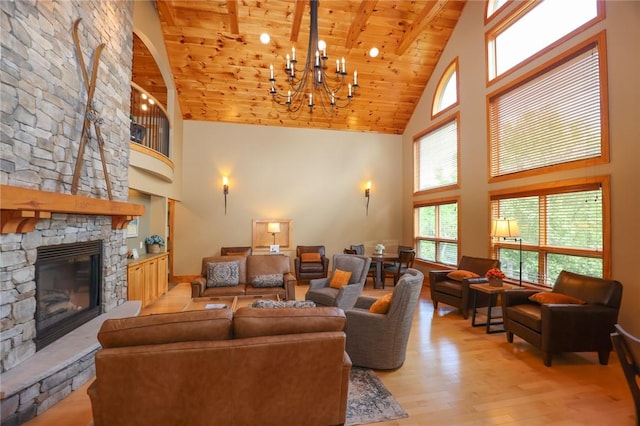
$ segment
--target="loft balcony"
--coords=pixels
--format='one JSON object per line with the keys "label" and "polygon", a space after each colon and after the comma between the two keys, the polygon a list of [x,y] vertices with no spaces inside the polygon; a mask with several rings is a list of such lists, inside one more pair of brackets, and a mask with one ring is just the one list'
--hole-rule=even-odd
{"label": "loft balcony", "polygon": [[135,83],[131,82],[131,93],[130,110],[131,126],[130,145],[131,149],[130,166],[135,167],[168,182],[173,182],[174,165],[170,158],[170,123],[167,111],[158,100]]}

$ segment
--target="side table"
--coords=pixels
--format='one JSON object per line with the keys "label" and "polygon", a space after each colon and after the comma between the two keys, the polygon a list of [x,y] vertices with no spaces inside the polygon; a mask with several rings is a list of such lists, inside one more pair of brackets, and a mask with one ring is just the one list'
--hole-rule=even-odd
{"label": "side table", "polygon": [[[472,325],[473,327],[486,326],[486,333],[489,334],[493,333],[504,332],[504,328],[490,328],[493,326],[498,326],[503,324],[502,308],[497,306],[496,307],[497,296],[506,290],[517,289],[522,288],[518,286],[504,283],[502,286],[492,286],[487,283],[485,284],[470,284],[469,288],[473,290],[472,295],[473,302]],[[477,306],[477,292],[481,292],[487,294],[489,299],[486,316],[486,322],[482,323],[476,323],[476,316],[479,309]],[[492,321],[492,320],[500,319],[500,321]]]}

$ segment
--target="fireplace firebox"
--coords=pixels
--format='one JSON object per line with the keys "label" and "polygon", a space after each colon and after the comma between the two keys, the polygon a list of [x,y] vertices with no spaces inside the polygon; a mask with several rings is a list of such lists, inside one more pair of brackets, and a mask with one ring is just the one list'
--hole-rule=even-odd
{"label": "fireplace firebox", "polygon": [[102,279],[102,260],[103,244],[102,240],[40,247],[37,252],[35,279],[36,283],[36,351],[41,349],[78,327],[101,314],[100,291]]}

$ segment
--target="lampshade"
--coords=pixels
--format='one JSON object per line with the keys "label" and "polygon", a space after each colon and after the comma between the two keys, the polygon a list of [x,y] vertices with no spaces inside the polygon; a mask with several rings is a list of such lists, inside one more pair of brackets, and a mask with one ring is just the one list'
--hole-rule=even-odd
{"label": "lampshade", "polygon": [[272,222],[267,224],[267,232],[270,233],[279,233],[281,232],[280,227],[280,223],[278,222]]}
{"label": "lampshade", "polygon": [[517,220],[513,219],[498,219],[492,221],[491,237],[499,237],[510,238],[519,237],[520,233],[518,225]]}

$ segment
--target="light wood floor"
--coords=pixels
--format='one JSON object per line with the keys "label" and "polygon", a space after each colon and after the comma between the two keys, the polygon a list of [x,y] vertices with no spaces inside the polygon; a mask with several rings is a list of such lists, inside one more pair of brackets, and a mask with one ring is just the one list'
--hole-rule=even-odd
{"label": "light wood floor", "polygon": [[[544,367],[539,351],[517,337],[513,344],[508,344],[503,333],[487,335],[482,327],[474,328],[452,308],[442,304],[435,313],[425,286],[413,323],[405,364],[395,371],[377,373],[398,401],[409,414],[408,418],[376,424],[380,426],[393,425],[635,425],[635,416],[632,400],[615,353],[611,354],[609,366],[598,365],[596,353],[562,354],[554,358],[552,368]],[[30,426],[46,425],[87,426],[91,419],[90,401],[86,394],[87,384],[50,409],[26,424]],[[189,301],[190,289],[188,284],[179,284],[165,296],[143,310],[141,314],[179,311]],[[368,283],[364,294],[378,296],[393,290],[389,285],[386,290],[373,290]],[[297,300],[304,300],[305,284],[296,288]]]}

